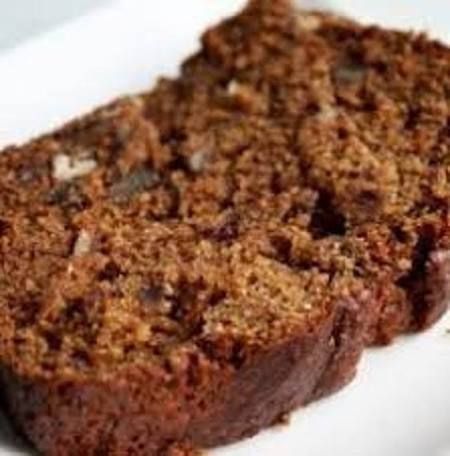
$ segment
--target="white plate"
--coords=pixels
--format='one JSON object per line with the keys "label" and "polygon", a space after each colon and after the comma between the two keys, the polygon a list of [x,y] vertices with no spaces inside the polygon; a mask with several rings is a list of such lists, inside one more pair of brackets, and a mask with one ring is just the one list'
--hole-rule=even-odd
{"label": "white plate", "polygon": [[12,2],[8,0],[0,0],[0,52],[5,49],[16,45],[25,40],[37,35],[43,31],[47,31],[57,25],[69,22],[82,15],[92,11],[109,0],[73,0],[62,2],[59,0],[15,0]]}
{"label": "white plate", "polygon": [[[166,0],[162,1],[122,0],[0,56],[0,145],[23,141],[114,97],[149,87],[158,75],[175,73],[181,59],[197,47],[199,33],[209,24],[241,7],[245,0]],[[213,452],[218,456],[442,456],[450,454],[450,335],[445,332],[450,326],[449,315],[438,326],[422,336],[404,338],[391,348],[368,351],[364,357],[358,378],[352,385],[339,394],[296,413],[290,426],[270,430],[246,442]],[[367,21],[373,20],[394,26],[426,28],[435,36],[450,40],[450,6],[446,0],[372,0],[325,0],[321,1],[304,1],[315,6],[329,6]],[[6,435],[0,437],[0,456],[23,454]]]}

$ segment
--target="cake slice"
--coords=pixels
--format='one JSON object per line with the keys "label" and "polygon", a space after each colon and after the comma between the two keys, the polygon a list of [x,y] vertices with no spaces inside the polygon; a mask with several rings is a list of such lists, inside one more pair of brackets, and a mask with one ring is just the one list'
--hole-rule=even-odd
{"label": "cake slice", "polygon": [[18,428],[43,455],[150,455],[181,454],[183,447],[207,448],[239,440],[279,421],[286,413],[339,389],[352,379],[364,346],[389,343],[399,334],[428,328],[445,312],[449,296],[450,244],[448,219],[450,140],[450,50],[426,37],[361,26],[330,14],[297,12],[286,0],[254,0],[242,13],[204,34],[202,50],[184,64],[179,79],[162,79],[151,92],[117,101],[24,146],[10,148],[0,155],[0,380],[3,406]]}

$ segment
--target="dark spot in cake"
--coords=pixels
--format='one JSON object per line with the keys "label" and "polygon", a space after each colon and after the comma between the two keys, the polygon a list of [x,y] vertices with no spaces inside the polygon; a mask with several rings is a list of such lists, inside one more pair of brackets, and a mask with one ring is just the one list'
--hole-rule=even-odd
{"label": "dark spot in cake", "polygon": [[284,236],[275,235],[271,237],[270,241],[276,252],[276,259],[284,264],[289,265],[291,261],[292,241]]}
{"label": "dark spot in cake", "polygon": [[305,205],[294,202],[289,208],[282,216],[282,223],[286,223],[298,217],[299,215],[307,213],[309,204],[305,204]]}
{"label": "dark spot in cake", "polygon": [[315,259],[301,258],[294,258],[292,261],[291,266],[298,272],[305,271],[309,271],[313,268],[318,268],[317,262],[313,260]]}
{"label": "dark spot in cake", "polygon": [[341,140],[346,140],[348,139],[350,135],[347,129],[343,127],[339,127],[337,131],[338,138]]}
{"label": "dark spot in cake", "polygon": [[54,205],[59,205],[66,202],[69,192],[72,187],[71,184],[69,184],[63,183],[50,190],[50,192],[46,196],[46,200],[49,204]]}
{"label": "dark spot in cake", "polygon": [[210,307],[214,307],[216,306],[225,299],[227,295],[227,291],[220,289],[216,289],[218,290],[214,290],[209,299],[209,305]]}
{"label": "dark spot in cake", "polygon": [[35,324],[41,308],[41,302],[37,299],[28,298],[21,302],[17,305],[13,303],[16,309],[16,324],[18,328],[23,328],[31,326]]}
{"label": "dark spot in cake", "polygon": [[98,274],[98,280],[103,281],[113,282],[114,281],[121,275],[121,270],[119,266],[116,262],[110,260]]}
{"label": "dark spot in cake", "polygon": [[181,143],[187,140],[187,136],[186,132],[174,127],[162,132],[161,137],[161,142],[168,145],[172,148],[178,147]]}
{"label": "dark spot in cake", "polygon": [[37,179],[38,176],[36,174],[33,169],[27,168],[25,168],[18,171],[17,176],[19,181],[23,183],[28,183],[32,182]]}
{"label": "dark spot in cake", "polygon": [[89,355],[89,353],[84,350],[82,350],[76,349],[78,350],[74,350],[71,354],[71,358],[74,364],[77,368],[85,368],[91,366],[91,359]]}
{"label": "dark spot in cake", "polygon": [[354,273],[355,277],[359,278],[363,278],[367,276],[367,262],[361,258],[357,258],[355,261],[354,268]]}
{"label": "dark spot in cake", "polygon": [[412,260],[412,266],[410,279],[413,283],[418,276],[425,276],[426,266],[431,253],[435,247],[435,242],[436,236],[434,232],[434,227],[426,225],[421,229],[418,240],[414,248]]}
{"label": "dark spot in cake", "polygon": [[8,232],[10,228],[10,224],[9,222],[5,220],[0,218],[0,237],[1,237],[5,236]]}
{"label": "dark spot in cake", "polygon": [[59,396],[65,399],[69,398],[72,387],[71,383],[69,382],[63,382],[56,388]]}
{"label": "dark spot in cake", "polygon": [[321,192],[317,201],[316,206],[312,214],[310,224],[310,230],[315,238],[321,238],[334,235],[339,236],[344,236],[347,230],[346,225],[346,218],[336,207],[332,200],[331,196],[325,192]]}
{"label": "dark spot in cake", "polygon": [[[193,353],[185,356],[185,358],[182,362],[186,365],[185,369],[186,375],[186,382],[191,388],[195,388],[201,381],[201,376],[199,373],[199,360],[197,354]],[[175,367],[176,370],[176,366]]]}
{"label": "dark spot in cake", "polygon": [[112,199],[118,202],[126,202],[138,194],[151,189],[157,185],[160,181],[159,175],[154,171],[148,168],[139,168],[132,171],[127,175],[122,177],[119,181],[112,185],[110,189],[110,195]]}
{"label": "dark spot in cake", "polygon": [[144,287],[139,291],[138,297],[141,303],[147,305],[151,305],[157,303],[162,299],[164,295],[163,288],[159,286],[150,286]]}
{"label": "dark spot in cake", "polygon": [[274,172],[272,176],[271,184],[271,188],[272,192],[276,195],[280,194],[283,190],[283,183],[281,174],[278,172]]}
{"label": "dark spot in cake", "polygon": [[48,165],[42,165],[36,164],[32,166],[26,165],[21,166],[16,172],[17,179],[24,184],[30,184],[39,180],[44,176],[48,174],[49,170]]}
{"label": "dark spot in cake", "polygon": [[314,116],[320,113],[321,109],[321,107],[319,103],[317,102],[310,102],[305,106],[304,110],[304,114],[307,118],[310,117]]}
{"label": "dark spot in cake", "polygon": [[84,299],[80,298],[76,298],[66,302],[66,307],[64,311],[64,319],[67,321],[71,321],[75,320],[84,319],[86,315],[86,303]]}
{"label": "dark spot in cake", "polygon": [[391,231],[394,237],[397,241],[401,243],[405,243],[409,241],[409,236],[408,234],[402,227],[398,226],[391,226]]}
{"label": "dark spot in cake", "polygon": [[371,63],[371,68],[372,68],[378,72],[380,74],[384,74],[388,72],[389,68],[389,64],[386,62],[381,60],[377,60],[377,61]]}
{"label": "dark spot in cake", "polygon": [[373,97],[369,97],[364,100],[362,107],[363,110],[368,113],[376,113],[378,109],[378,106],[376,101]]}
{"label": "dark spot in cake", "polygon": [[57,351],[61,349],[62,344],[62,340],[60,336],[60,335],[54,333],[49,331],[45,331],[43,334],[44,339],[50,351]]}
{"label": "dark spot in cake", "polygon": [[189,333],[192,334],[201,322],[202,316],[202,309],[204,305],[198,298],[201,291],[205,289],[205,283],[203,278],[199,278],[196,282],[189,282],[186,278],[182,277],[174,288],[176,289],[176,294],[167,298],[170,300],[171,306],[169,313],[170,318],[179,322],[183,322]]}
{"label": "dark spot in cake", "polygon": [[170,301],[172,305],[171,309],[169,313],[169,317],[174,320],[179,322],[184,321],[189,311],[188,307],[188,303],[195,299],[195,294],[190,286],[183,282],[182,282],[176,295],[170,297]]}
{"label": "dark spot in cake", "polygon": [[364,78],[366,74],[367,68],[364,64],[359,61],[355,59],[345,59],[338,63],[334,69],[333,74],[334,78],[337,83],[348,84],[356,84],[361,82]]}
{"label": "dark spot in cake", "polygon": [[171,171],[179,171],[188,172],[189,168],[188,159],[184,156],[180,154],[175,152],[172,159],[171,160],[168,165],[168,169]]}
{"label": "dark spot in cake", "polygon": [[409,107],[407,114],[405,118],[404,128],[407,130],[414,130],[418,125],[420,121],[421,113],[421,112],[420,108],[416,107],[411,107],[410,109]]}
{"label": "dark spot in cake", "polygon": [[123,349],[123,353],[125,356],[125,357],[130,355],[131,354],[136,351],[136,345],[132,343],[124,345]]}
{"label": "dark spot in cake", "polygon": [[84,194],[76,183],[70,182],[61,182],[52,189],[49,192],[46,196],[46,202],[51,205],[55,205],[67,210],[82,211],[88,208],[91,203],[89,198]]}
{"label": "dark spot in cake", "polygon": [[436,234],[432,226],[426,225],[421,228],[418,240],[414,248],[412,258],[412,265],[411,270],[397,281],[397,285],[405,290],[415,310],[414,315],[417,320],[415,323],[419,324],[419,321],[426,311],[427,301],[427,267],[431,253],[435,250]]}
{"label": "dark spot in cake", "polygon": [[369,190],[365,190],[357,194],[356,197],[358,203],[363,206],[367,209],[374,208],[374,209],[380,204],[380,200],[381,196],[374,191]]}
{"label": "dark spot in cake", "polygon": [[169,219],[173,218],[177,218],[179,216],[181,201],[181,195],[179,190],[176,186],[172,185],[169,188],[169,193],[171,198],[170,201],[170,205],[168,209],[167,215]]}
{"label": "dark spot in cake", "polygon": [[238,341],[236,341],[233,346],[233,347],[230,359],[230,363],[238,370],[244,365],[246,359],[243,344]]}

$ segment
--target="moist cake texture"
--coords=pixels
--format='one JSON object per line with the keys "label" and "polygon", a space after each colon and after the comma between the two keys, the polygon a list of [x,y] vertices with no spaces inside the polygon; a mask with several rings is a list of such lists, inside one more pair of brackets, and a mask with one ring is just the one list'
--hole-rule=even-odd
{"label": "moist cake texture", "polygon": [[45,455],[175,455],[238,440],[273,424],[295,408],[338,390],[352,379],[364,346],[389,343],[399,334],[428,328],[445,312],[449,295],[450,50],[424,36],[365,27],[329,14],[298,12],[286,1],[253,0],[243,13],[204,33],[202,50],[184,64],[179,79],[162,79],[151,92],[119,100],[26,145],[9,148],[0,155],[0,375],[2,402],[18,429]]}

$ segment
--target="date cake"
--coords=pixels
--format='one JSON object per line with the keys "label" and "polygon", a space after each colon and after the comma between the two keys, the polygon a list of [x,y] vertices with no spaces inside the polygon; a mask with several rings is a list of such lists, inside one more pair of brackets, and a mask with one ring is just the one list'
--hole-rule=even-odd
{"label": "date cake", "polygon": [[43,455],[180,455],[192,448],[208,448],[239,440],[275,423],[292,410],[338,390],[352,380],[364,347],[390,343],[397,335],[427,329],[445,312],[449,296],[450,106],[450,49],[424,36],[363,26],[331,14],[298,11],[286,0],[252,0],[243,12],[204,33],[201,50],[183,64],[179,78],[162,80],[148,93],[122,98],[25,145],[6,149],[0,156],[0,376],[2,404],[15,425]]}

